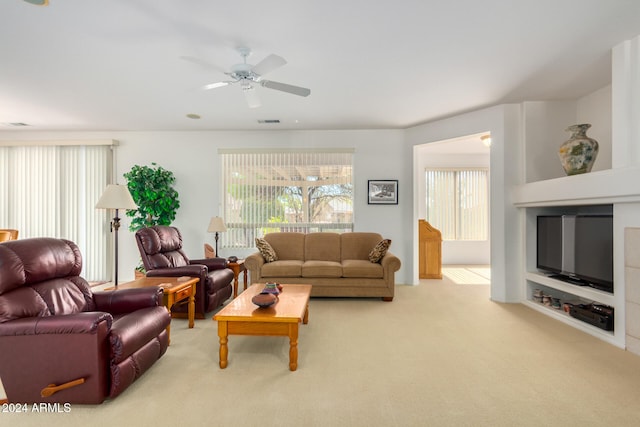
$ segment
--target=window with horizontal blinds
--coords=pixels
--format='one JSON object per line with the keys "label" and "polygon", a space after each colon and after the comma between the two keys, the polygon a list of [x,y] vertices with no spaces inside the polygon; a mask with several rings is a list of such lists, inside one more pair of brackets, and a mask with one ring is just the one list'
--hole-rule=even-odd
{"label": "window with horizontal blinds", "polygon": [[82,276],[91,281],[110,279],[110,253],[109,212],[95,208],[98,199],[110,181],[112,168],[112,147],[108,145],[88,145],[0,146],[0,228],[19,229],[19,238],[42,237],[64,238],[76,242],[83,256],[83,269]]}
{"label": "window with horizontal blinds", "polygon": [[441,231],[444,240],[488,240],[489,205],[488,194],[488,169],[426,169],[426,219],[434,227]]}
{"label": "window with horizontal blinds", "polygon": [[320,151],[295,150],[235,151],[220,151],[223,203],[222,210],[227,229],[220,240],[223,248],[255,248],[255,238],[274,231],[292,231],[309,232],[324,231],[341,232],[353,230],[353,151],[336,149]]}

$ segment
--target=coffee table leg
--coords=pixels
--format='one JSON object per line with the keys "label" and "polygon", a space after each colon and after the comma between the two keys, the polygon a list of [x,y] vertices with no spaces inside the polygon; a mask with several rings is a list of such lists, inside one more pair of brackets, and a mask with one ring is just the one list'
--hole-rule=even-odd
{"label": "coffee table leg", "polygon": [[247,288],[248,281],[247,276],[247,270],[245,269],[243,273],[243,280],[244,290],[248,289]]}
{"label": "coffee table leg", "polygon": [[290,362],[289,360],[290,371],[296,371],[297,367],[298,357],[298,323],[292,323],[289,327],[289,333],[290,345],[289,356]]}
{"label": "coffee table leg", "polygon": [[220,344],[219,355],[219,365],[221,369],[226,368],[228,363],[228,325],[226,321],[218,321],[218,332]]}
{"label": "coffee table leg", "polygon": [[238,285],[238,275],[236,274],[234,274],[234,288],[233,295],[235,299],[237,297]]}

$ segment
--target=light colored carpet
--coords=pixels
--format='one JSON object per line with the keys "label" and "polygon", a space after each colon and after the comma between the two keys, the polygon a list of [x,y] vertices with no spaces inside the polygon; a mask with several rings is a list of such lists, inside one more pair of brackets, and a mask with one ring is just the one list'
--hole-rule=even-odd
{"label": "light colored carpet", "polygon": [[197,320],[195,329],[187,329],[186,320],[173,320],[172,343],[166,355],[120,397],[96,406],[72,405],[70,413],[45,414],[41,413],[0,414],[0,424],[10,426],[104,426],[125,425],[154,426],[398,426],[640,426],[640,358],[518,304],[499,304],[489,300],[489,286],[464,286],[445,280],[422,280],[420,286],[398,286],[394,301],[388,304],[377,299],[311,299],[309,324],[301,326],[298,371],[288,371],[288,342],[287,338],[231,336],[229,340],[229,365],[224,371],[218,368],[218,341],[215,321]]}
{"label": "light colored carpet", "polygon": [[442,274],[451,281],[456,284],[475,285],[490,285],[490,268],[481,266],[442,266]]}

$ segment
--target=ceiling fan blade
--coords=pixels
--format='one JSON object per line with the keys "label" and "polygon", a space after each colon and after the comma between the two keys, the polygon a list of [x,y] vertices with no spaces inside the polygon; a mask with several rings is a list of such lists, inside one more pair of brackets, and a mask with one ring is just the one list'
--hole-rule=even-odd
{"label": "ceiling fan blade", "polygon": [[275,54],[271,54],[265,58],[251,69],[256,75],[263,75],[268,73],[286,64],[287,63],[285,59]]}
{"label": "ceiling fan blade", "polygon": [[202,86],[203,91],[204,90],[208,90],[226,86],[232,83],[233,82],[227,81],[220,81],[222,82],[218,82],[209,84]]}
{"label": "ceiling fan blade", "polygon": [[310,89],[291,85],[283,83],[265,80],[259,82],[262,86],[267,88],[281,91],[305,97],[310,94]]}
{"label": "ceiling fan blade", "polygon": [[261,106],[261,102],[258,96],[257,92],[253,86],[249,85],[250,86],[242,86],[242,89],[244,93],[249,108],[257,108]]}

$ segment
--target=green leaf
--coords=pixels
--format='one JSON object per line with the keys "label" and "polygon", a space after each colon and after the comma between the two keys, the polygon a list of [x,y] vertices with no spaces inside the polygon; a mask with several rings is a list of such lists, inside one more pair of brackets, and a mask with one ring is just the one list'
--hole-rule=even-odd
{"label": "green leaf", "polygon": [[159,166],[155,163],[151,163],[152,166],[146,166],[134,165],[129,172],[123,174],[132,197],[138,206],[138,210],[129,210],[125,213],[132,218],[129,229],[133,232],[145,227],[156,225],[170,225],[176,216],[177,210],[180,206],[178,199],[178,193],[172,186],[175,181],[175,177],[173,173]]}

